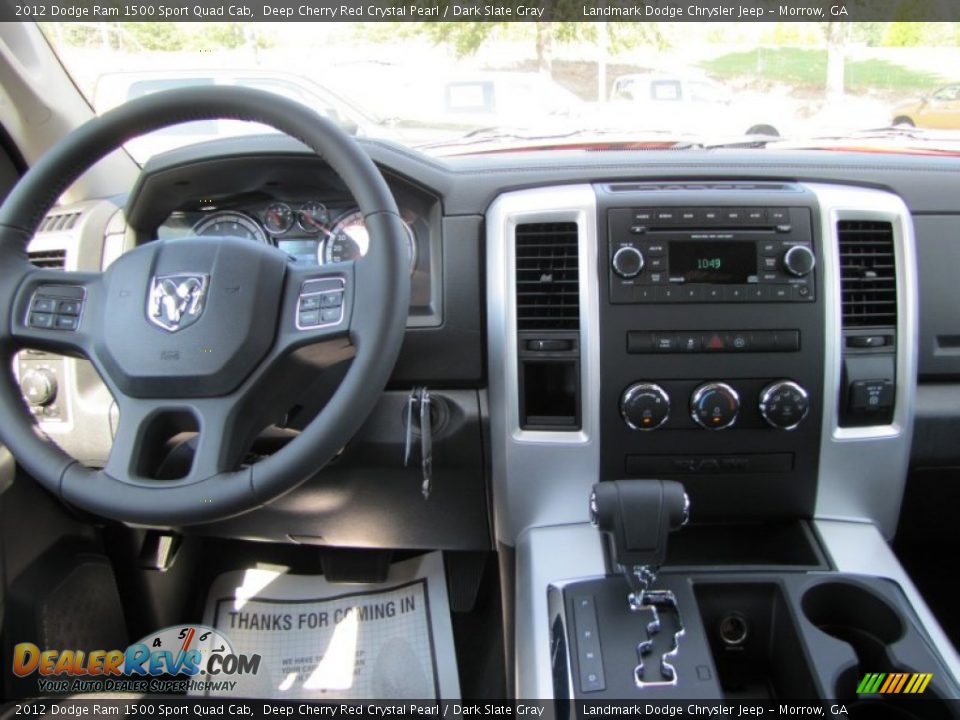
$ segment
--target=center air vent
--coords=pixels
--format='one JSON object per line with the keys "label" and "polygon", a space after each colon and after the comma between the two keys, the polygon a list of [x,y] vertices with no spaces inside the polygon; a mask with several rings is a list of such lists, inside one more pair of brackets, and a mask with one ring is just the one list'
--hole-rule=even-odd
{"label": "center air vent", "polygon": [[851,220],[838,221],[838,236],[841,276],[843,326],[847,328],[889,326],[895,326],[897,318],[897,302],[894,245],[892,225],[888,222]]}
{"label": "center air vent", "polygon": [[517,326],[520,331],[558,330],[579,330],[578,226],[573,222],[521,224],[517,226],[515,238],[517,313]]}
{"label": "center air vent", "polygon": [[63,248],[54,250],[32,251],[28,253],[29,260],[35,266],[40,268],[61,270],[65,268],[66,252]]}

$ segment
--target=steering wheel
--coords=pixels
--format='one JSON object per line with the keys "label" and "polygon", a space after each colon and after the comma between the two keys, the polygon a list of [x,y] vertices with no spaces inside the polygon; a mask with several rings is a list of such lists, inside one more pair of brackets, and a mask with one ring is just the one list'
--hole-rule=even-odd
{"label": "steering wheel", "polygon": [[[288,492],[313,475],[347,443],[373,409],[393,369],[403,339],[410,291],[404,230],[394,200],[381,174],[360,147],[335,124],[296,102],[261,91],[235,87],[173,89],[132,101],[86,123],[63,139],[26,173],[0,208],[0,437],[23,467],[46,488],[77,508],[122,522],[169,527],[221,520],[255,509]],[[294,137],[316,152],[340,176],[362,211],[371,240],[362,260],[319,266],[297,265],[278,249],[248,240],[206,237],[148,242],[126,253],[102,273],[50,271],[29,264],[26,247],[38,225],[64,190],[96,161],[138,135],[185,121],[231,119],[263,123]],[[119,408],[119,424],[105,468],[89,469],[65,454],[39,430],[22,399],[11,370],[14,353],[27,347],[89,358],[111,392]],[[286,446],[256,464],[242,465],[244,451],[260,429],[251,419],[271,401],[271,384],[280,380],[291,356],[323,349],[354,358],[340,385],[317,416]],[[157,442],[184,426],[199,432],[190,471],[178,479],[156,479]]]}

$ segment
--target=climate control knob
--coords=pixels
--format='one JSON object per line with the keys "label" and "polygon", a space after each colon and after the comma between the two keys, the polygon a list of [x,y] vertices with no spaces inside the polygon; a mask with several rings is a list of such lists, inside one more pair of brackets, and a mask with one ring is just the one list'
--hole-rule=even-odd
{"label": "climate control knob", "polygon": [[57,393],[57,378],[50,370],[42,369],[30,369],[23,373],[20,382],[20,390],[29,405],[33,407],[42,407],[50,404],[55,400]]}
{"label": "climate control knob", "polygon": [[615,273],[621,277],[629,279],[638,275],[643,269],[645,262],[643,255],[639,250],[631,246],[621,248],[616,251],[612,259],[612,266]]}
{"label": "climate control knob", "polygon": [[783,265],[785,270],[792,275],[799,277],[807,276],[814,269],[815,263],[815,256],[810,248],[802,245],[798,245],[789,248],[783,255]]}
{"label": "climate control knob", "polygon": [[771,383],[761,391],[759,401],[759,410],[761,415],[772,427],[785,430],[793,430],[800,424],[809,412],[810,405],[808,393],[801,385],[789,380],[782,380]]}
{"label": "climate control knob", "polygon": [[737,392],[728,384],[721,382],[711,382],[699,386],[691,396],[690,409],[693,420],[703,428],[711,430],[720,430],[730,427],[736,422],[740,408],[740,401]]}
{"label": "climate control knob", "polygon": [[667,421],[670,411],[670,400],[666,392],[658,385],[650,383],[635,383],[625,390],[620,401],[620,412],[624,421],[630,429],[647,431],[657,429]]}

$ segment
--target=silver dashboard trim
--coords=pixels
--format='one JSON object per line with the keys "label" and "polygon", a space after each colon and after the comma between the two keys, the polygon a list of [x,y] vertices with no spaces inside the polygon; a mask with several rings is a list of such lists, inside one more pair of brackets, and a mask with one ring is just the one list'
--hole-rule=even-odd
{"label": "silver dashboard trim", "polygon": [[[587,497],[599,474],[599,330],[597,198],[591,185],[572,185],[511,192],[498,196],[486,213],[487,324],[491,444],[495,535],[500,541],[512,546],[526,527],[588,521]],[[532,431],[520,429],[519,412],[514,234],[518,224],[530,222],[572,222],[578,225],[579,247],[580,311],[581,431]]]}
{"label": "silver dashboard trim", "polygon": [[874,524],[825,520],[816,520],[815,526],[826,550],[832,559],[838,572],[860,574],[891,579],[900,586],[921,623],[955,680],[960,681],[960,657],[927,605],[922,596],[877,528]]}
{"label": "silver dashboard trim", "polygon": [[[822,251],[823,300],[825,315],[825,349],[822,430],[815,517],[866,521],[875,523],[885,537],[892,537],[895,531],[909,462],[916,394],[917,353],[917,266],[912,222],[908,208],[900,197],[891,193],[872,189],[820,184],[806,184],[816,197],[819,205]],[[841,390],[842,356],[841,298],[837,222],[846,219],[890,221],[893,231],[897,279],[898,302],[895,411],[892,424],[857,428],[839,428],[837,409]]]}

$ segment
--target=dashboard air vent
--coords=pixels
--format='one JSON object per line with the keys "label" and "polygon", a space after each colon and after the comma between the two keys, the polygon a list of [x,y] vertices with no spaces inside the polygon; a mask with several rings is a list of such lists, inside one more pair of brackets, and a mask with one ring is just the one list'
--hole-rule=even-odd
{"label": "dashboard air vent", "polygon": [[82,214],[79,212],[70,212],[68,213],[55,213],[47,215],[41,223],[37,231],[41,233],[68,231],[73,228]]}
{"label": "dashboard air vent", "polygon": [[29,259],[32,264],[40,268],[61,270],[65,267],[66,253],[65,249],[58,249],[54,250],[34,251],[28,253]]}
{"label": "dashboard air vent", "polygon": [[895,325],[897,316],[897,302],[894,245],[892,227],[890,222],[850,220],[838,221],[838,237],[841,273],[843,327],[870,327]]}
{"label": "dashboard air vent", "polygon": [[517,226],[515,237],[517,310],[517,325],[519,331],[560,330],[579,330],[578,226],[575,222],[522,223]]}

